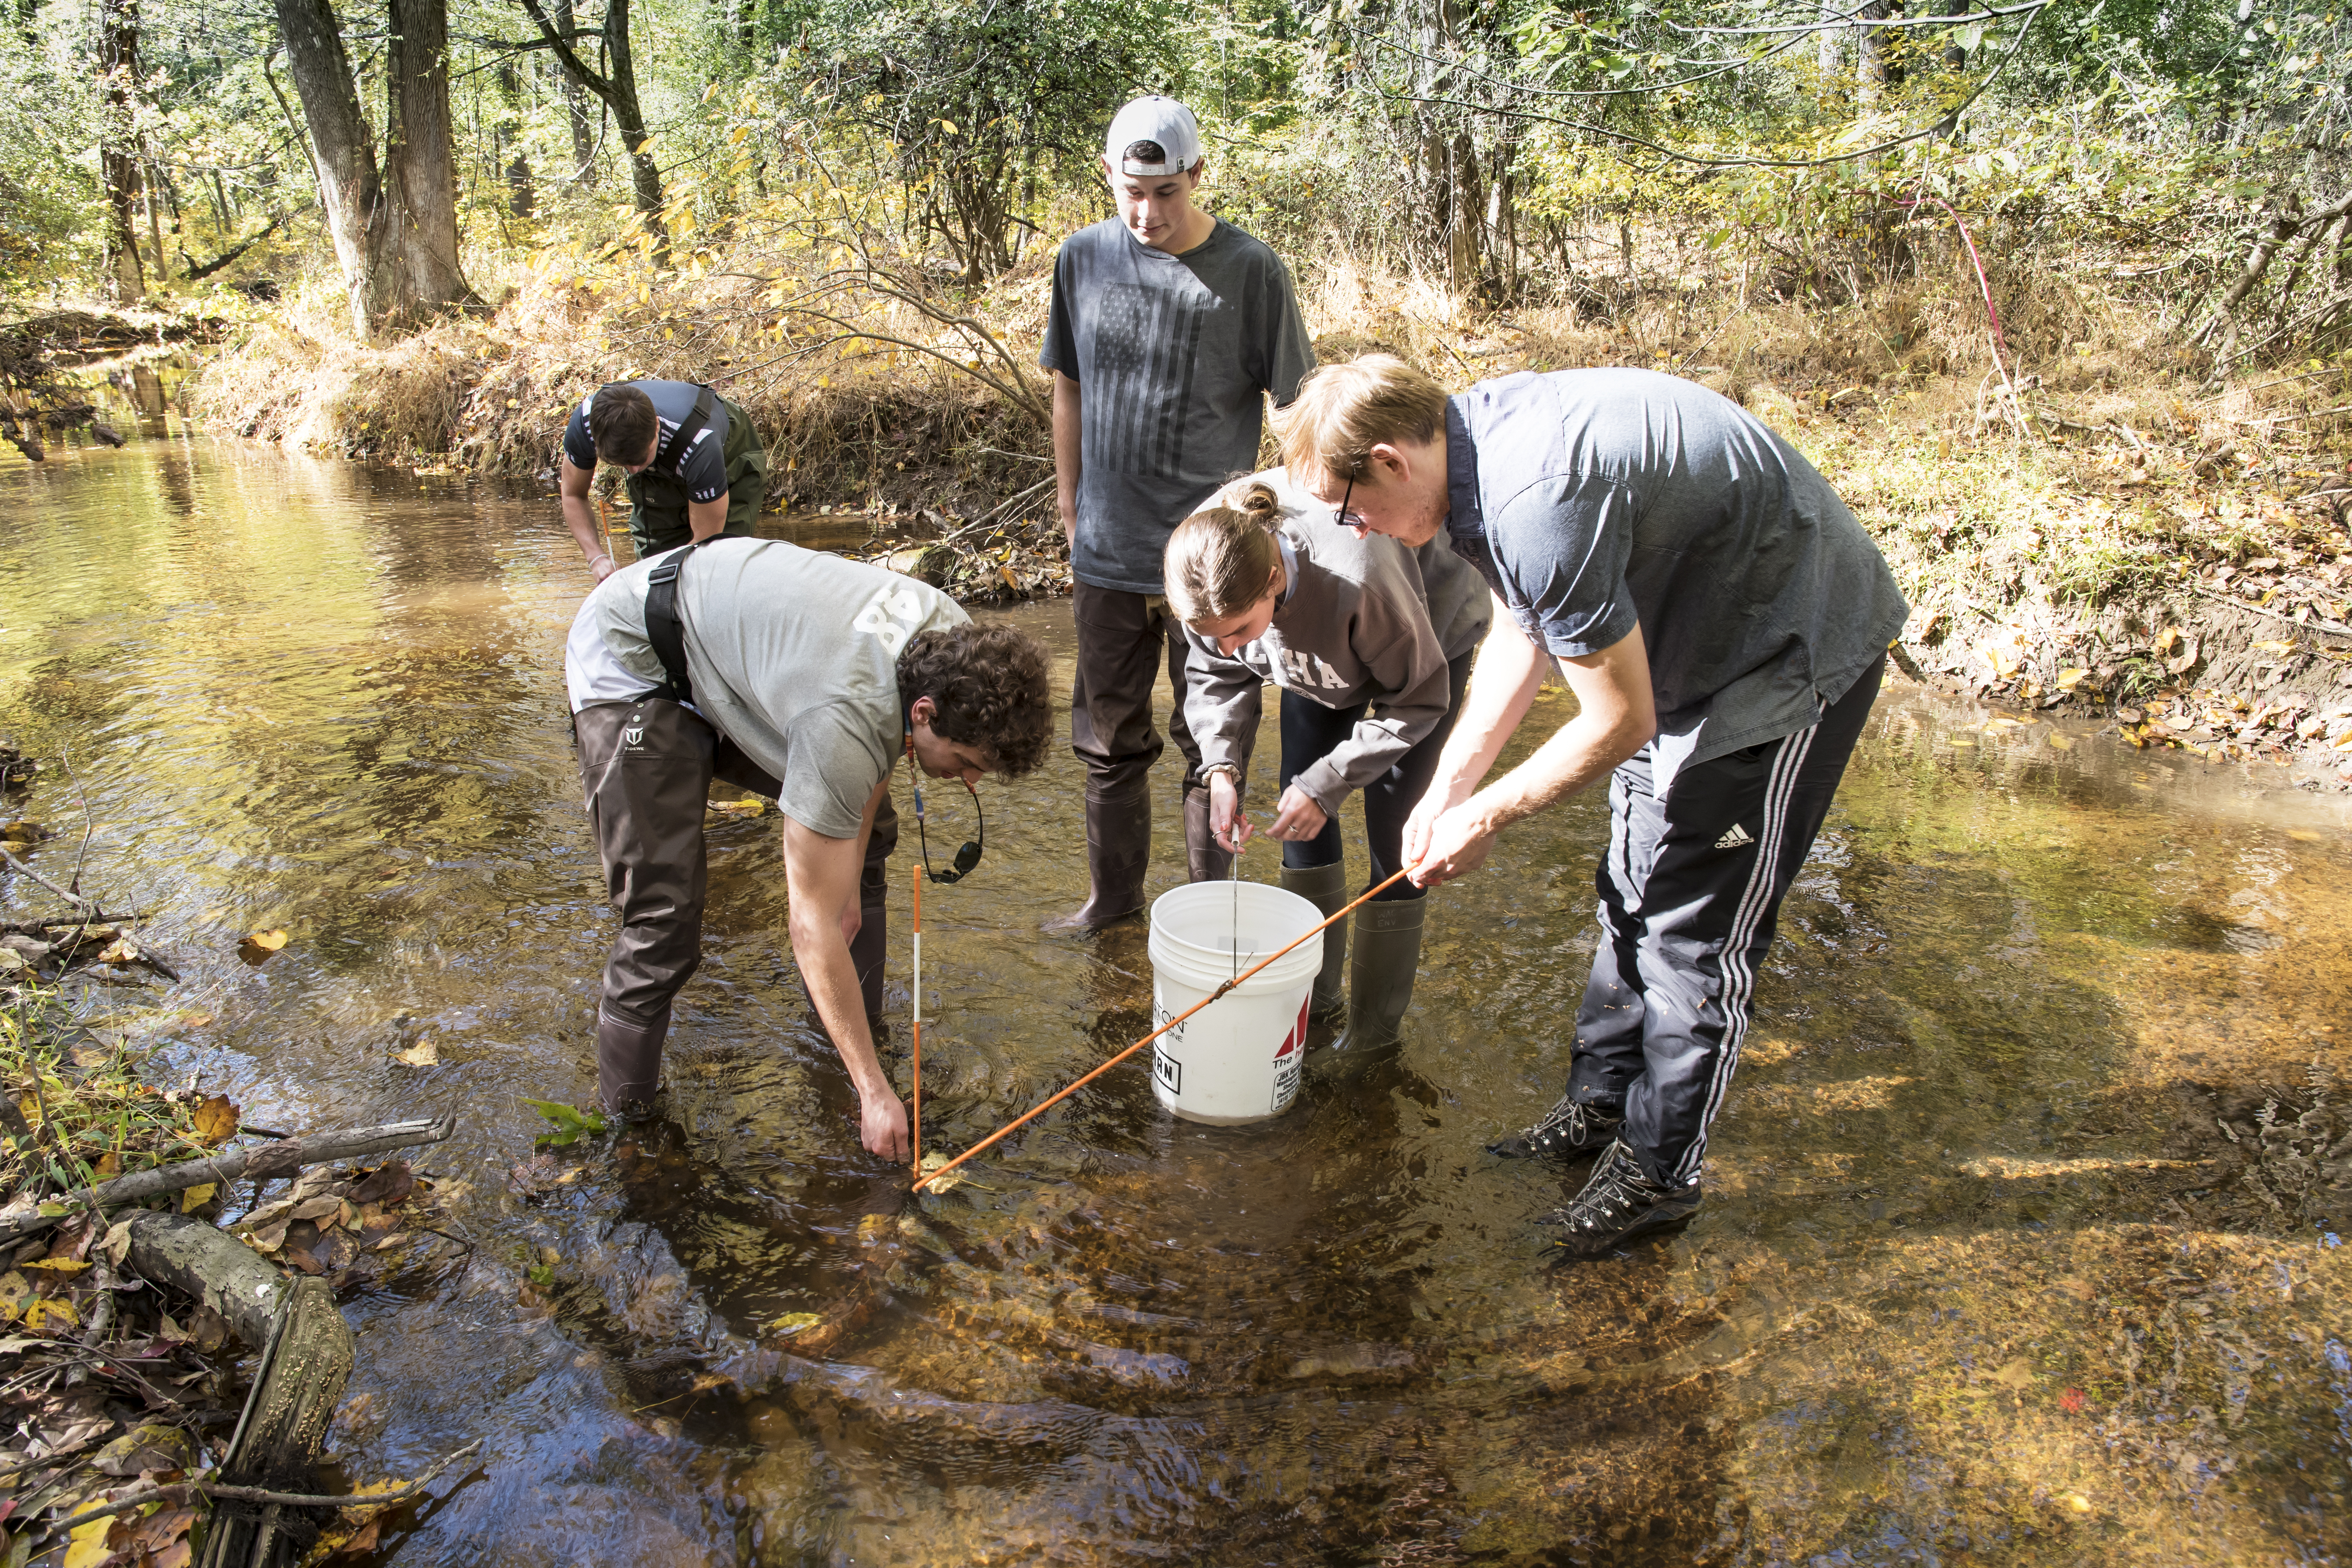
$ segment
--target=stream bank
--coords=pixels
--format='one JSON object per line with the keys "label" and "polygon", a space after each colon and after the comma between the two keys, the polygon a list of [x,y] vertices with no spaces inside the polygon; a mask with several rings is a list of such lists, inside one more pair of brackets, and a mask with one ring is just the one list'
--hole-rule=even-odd
{"label": "stream bank", "polygon": [[[1519,369],[1633,363],[1688,375],[1744,402],[1782,430],[1837,484],[1885,548],[1918,613],[1904,639],[1914,676],[1969,698],[2111,719],[2136,745],[2190,751],[2234,766],[2284,767],[2298,788],[2352,789],[2352,542],[2343,529],[2352,468],[2331,382],[2313,375],[2220,388],[2200,384],[2168,344],[2163,321],[2115,302],[2021,285],[2008,321],[2016,395],[2003,394],[1973,304],[1915,281],[1827,314],[1696,286],[1632,291],[1600,310],[1566,305],[1467,317],[1401,283],[1333,267],[1307,280],[1304,297],[1326,361],[1380,348],[1406,354],[1456,384]],[[382,348],[339,341],[331,322],[256,319],[197,372],[182,403],[213,431],[413,466],[421,476],[496,477],[551,495],[554,445],[570,407],[610,375],[708,377],[749,405],[770,447],[772,506],[864,526],[843,543],[921,570],[964,597],[1005,602],[1067,589],[1034,385],[1018,400],[989,384],[1034,359],[1051,276],[1041,259],[927,314],[880,300],[870,331],[922,337],[940,353],[911,353],[828,329],[804,342],[761,313],[760,289],[739,279],[603,277],[576,267],[525,271],[497,309]]]}

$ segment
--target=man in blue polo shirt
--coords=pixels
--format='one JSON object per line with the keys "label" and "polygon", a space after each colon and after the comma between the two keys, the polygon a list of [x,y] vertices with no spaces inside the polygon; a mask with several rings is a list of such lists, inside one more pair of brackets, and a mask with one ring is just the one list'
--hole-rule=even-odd
{"label": "man in blue polo shirt", "polygon": [[[1534,1125],[1489,1147],[1499,1155],[1601,1154],[1582,1193],[1553,1216],[1566,1254],[1590,1258],[1696,1214],[1708,1127],[1728,1089],[1780,904],[1820,828],[1908,609],[1878,549],[1821,475],[1767,425],[1696,384],[1643,370],[1605,369],[1506,376],[1449,399],[1432,379],[1391,355],[1370,355],[1310,375],[1282,426],[1288,472],[1350,525],[1419,545],[1443,534],[1482,572],[1510,614],[1496,619],[1435,779],[1405,829],[1404,857],[1423,886],[1475,869],[1503,828],[1609,775],[1612,831],[1597,879],[1602,934],[1581,999],[1565,1095]],[[1518,767],[1480,784],[1555,664],[1580,710]]]}

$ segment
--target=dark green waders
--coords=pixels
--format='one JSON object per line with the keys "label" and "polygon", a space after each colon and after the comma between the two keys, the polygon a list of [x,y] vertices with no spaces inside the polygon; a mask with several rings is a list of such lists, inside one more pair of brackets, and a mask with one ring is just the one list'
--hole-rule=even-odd
{"label": "dark green waders", "polygon": [[[628,526],[639,560],[691,542],[687,490],[674,476],[648,468],[626,479],[626,489],[633,505]],[[727,520],[722,532],[728,535],[750,535],[764,500],[769,470],[767,457],[747,411],[733,400],[717,397],[730,423],[723,453],[729,483]]]}

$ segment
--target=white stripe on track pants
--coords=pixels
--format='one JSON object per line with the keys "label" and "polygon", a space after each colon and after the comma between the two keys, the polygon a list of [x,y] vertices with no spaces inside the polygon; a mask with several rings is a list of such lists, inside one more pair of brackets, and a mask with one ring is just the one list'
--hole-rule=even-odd
{"label": "white stripe on track pants", "polygon": [[1617,769],[1611,783],[1612,839],[1596,878],[1602,932],[1580,1011],[1567,1093],[1575,1100],[1607,1106],[1622,1098],[1626,1123],[1619,1136],[1652,1182],[1676,1187],[1698,1179],[1708,1133],[1736,1070],[1759,968],[1774,937],[1780,906],[1813,842],[1880,686],[1883,658],[1804,731],[1680,770],[1663,803],[1654,795],[1648,748]]}

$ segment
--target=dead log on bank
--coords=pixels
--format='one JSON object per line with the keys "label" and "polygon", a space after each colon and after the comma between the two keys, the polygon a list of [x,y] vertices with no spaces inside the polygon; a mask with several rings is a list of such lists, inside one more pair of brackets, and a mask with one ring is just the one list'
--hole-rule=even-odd
{"label": "dead log on bank", "polygon": [[[310,1491],[328,1425],[340,1404],[355,1360],[354,1341],[323,1280],[290,1279],[244,1244],[194,1215],[142,1211],[128,1217],[128,1261],[141,1278],[184,1293],[223,1315],[239,1340],[262,1352],[243,1413],[215,1479],[225,1487]],[[291,1563],[317,1531],[307,1523],[289,1531],[282,1502],[255,1502],[216,1493],[204,1562],[207,1568],[257,1568]]]}

